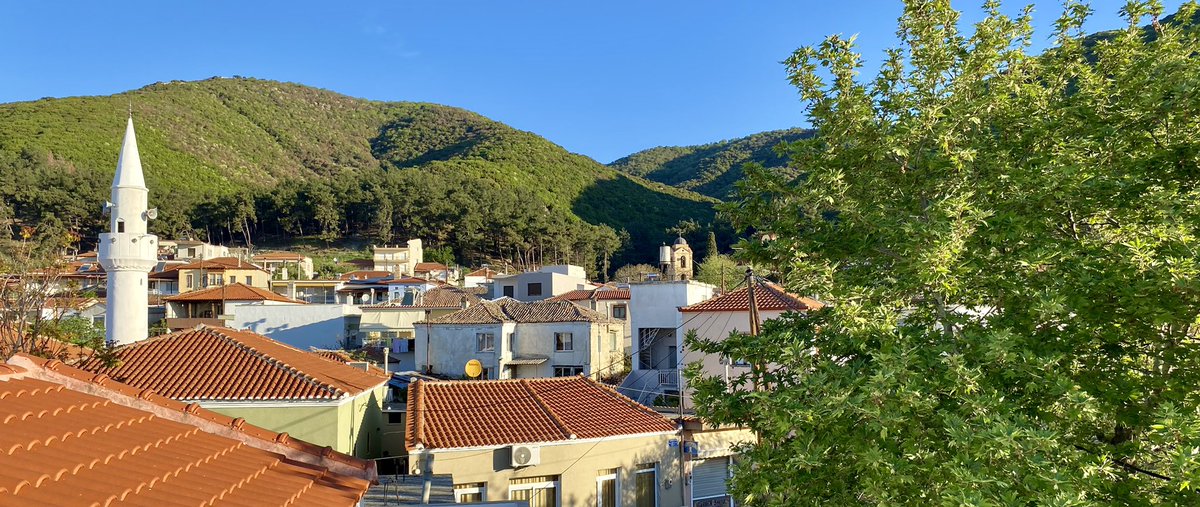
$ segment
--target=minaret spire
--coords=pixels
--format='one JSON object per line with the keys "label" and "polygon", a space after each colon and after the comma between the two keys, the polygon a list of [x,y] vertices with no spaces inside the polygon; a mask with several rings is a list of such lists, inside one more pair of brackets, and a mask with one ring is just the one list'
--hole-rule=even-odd
{"label": "minaret spire", "polygon": [[111,204],[105,207],[111,216],[109,232],[100,234],[98,260],[107,272],[106,339],[111,344],[128,344],[148,337],[148,273],[157,263],[157,237],[147,232],[148,221],[156,216],[156,210],[148,208],[148,189],[145,184],[130,106],[130,112],[111,190]]}

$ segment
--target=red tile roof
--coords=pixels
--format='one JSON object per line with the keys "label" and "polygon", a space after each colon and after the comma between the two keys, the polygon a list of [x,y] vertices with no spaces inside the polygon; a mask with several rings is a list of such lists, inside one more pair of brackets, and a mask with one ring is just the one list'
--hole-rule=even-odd
{"label": "red tile roof", "polygon": [[322,358],[255,333],[217,327],[200,327],[151,338],[115,349],[117,366],[109,366],[98,360],[89,360],[78,365],[81,369],[107,375],[119,381],[141,388],[148,388],[171,398],[190,401],[339,400],[356,395],[385,383],[389,379],[381,373],[369,372]]}
{"label": "red tile roof", "polygon": [[479,381],[418,381],[410,385],[407,403],[409,414],[406,423],[408,449],[425,448],[441,449],[559,441],[675,431],[677,425],[660,414],[620,394],[611,388],[582,376],[573,377]]}
{"label": "red tile roof", "polygon": [[448,271],[449,269],[447,266],[441,263],[433,262],[422,262],[414,264],[414,273],[420,273],[438,270],[443,271]]}
{"label": "red tile roof", "polygon": [[290,252],[267,252],[265,253],[261,253],[253,256],[252,260],[256,261],[263,260],[290,261],[303,261],[307,257],[301,254]]}
{"label": "red tile roof", "polygon": [[481,268],[471,272],[464,276],[475,277],[484,277],[488,279],[492,278],[500,273],[490,268]]}
{"label": "red tile roof", "polygon": [[185,293],[165,298],[166,301],[175,302],[231,301],[271,301],[304,304],[304,302],[290,299],[274,292],[268,290],[239,283],[234,283]]}
{"label": "red tile roof", "polygon": [[[780,286],[768,281],[756,281],[754,286],[756,302],[760,311],[806,311],[822,308],[824,304],[810,298],[795,295],[788,293]],[[742,287],[719,296],[696,304],[680,308],[680,312],[716,312],[749,311],[749,292],[748,287]]]}
{"label": "red tile roof", "polygon": [[126,385],[55,362],[20,354],[0,366],[0,484],[0,504],[18,506],[83,506],[121,504],[146,505],[285,505],[294,506],[357,505],[376,476],[374,464],[274,432],[145,390]]}
{"label": "red tile roof", "polygon": [[573,290],[549,299],[553,300],[570,301],[603,300],[628,300],[631,298],[629,289],[622,289],[607,287],[603,287],[595,289],[587,289]]}
{"label": "red tile roof", "polygon": [[467,308],[432,320],[428,324],[491,324],[505,322],[528,323],[587,322],[611,322],[608,316],[587,308],[583,308],[568,301],[556,301],[546,300],[527,303],[509,298],[502,298],[495,301],[483,301]]}
{"label": "red tile roof", "polygon": [[394,275],[388,271],[364,270],[355,270],[339,275],[339,280],[354,280],[375,279],[386,278]]}
{"label": "red tile roof", "polygon": [[386,280],[380,283],[391,285],[423,285],[432,283],[428,280],[423,278],[411,277],[405,277]]}
{"label": "red tile roof", "polygon": [[192,262],[181,266],[177,269],[186,269],[190,270],[197,269],[203,269],[207,271],[223,271],[227,269],[256,270],[267,272],[263,268],[234,257],[219,257],[206,260]]}

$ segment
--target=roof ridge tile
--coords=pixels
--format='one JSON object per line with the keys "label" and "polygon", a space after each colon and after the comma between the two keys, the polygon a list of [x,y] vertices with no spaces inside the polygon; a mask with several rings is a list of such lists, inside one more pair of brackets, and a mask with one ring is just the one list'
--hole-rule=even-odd
{"label": "roof ridge tile", "polygon": [[313,377],[294,367],[282,360],[273,357],[218,330],[218,328],[210,328],[218,336],[223,338],[236,347],[242,348],[271,365],[281,369],[285,372],[316,386],[320,389],[325,391],[337,398],[342,398],[348,395],[348,393],[336,387],[325,383]]}

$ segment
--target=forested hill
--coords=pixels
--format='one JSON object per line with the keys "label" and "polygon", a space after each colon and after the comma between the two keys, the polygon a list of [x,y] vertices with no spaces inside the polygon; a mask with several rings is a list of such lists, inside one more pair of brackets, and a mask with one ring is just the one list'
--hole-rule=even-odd
{"label": "forested hill", "polygon": [[667,228],[685,219],[713,222],[712,200],[620,173],[586,157],[573,154],[542,138],[461,109],[422,103],[368,101],[300,85],[263,80],[214,78],[205,81],[160,83],[113,96],[49,99],[0,105],[0,222],[75,230],[87,241],[101,229],[100,205],[107,198],[130,102],[152,204],[161,210],[151,229],[163,236],[193,235],[225,243],[315,236],[332,243],[351,237],[378,243],[420,236],[436,247],[452,247],[459,261],[574,262],[589,266],[602,265],[611,254],[618,263],[652,257]]}
{"label": "forested hill", "polygon": [[766,167],[779,167],[787,164],[786,158],[777,155],[773,149],[781,142],[798,140],[811,136],[811,131],[799,129],[764,132],[738,139],[688,147],[657,147],[638,152],[612,162],[609,166],[627,174],[642,177],[679,188],[691,190],[718,199],[725,199],[732,194],[735,182],[743,178],[742,165],[749,162],[759,163]]}

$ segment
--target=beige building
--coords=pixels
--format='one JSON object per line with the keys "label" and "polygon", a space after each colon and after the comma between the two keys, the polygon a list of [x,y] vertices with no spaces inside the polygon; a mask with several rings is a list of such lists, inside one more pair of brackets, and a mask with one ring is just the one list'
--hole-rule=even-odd
{"label": "beige building", "polygon": [[159,244],[160,256],[170,259],[185,260],[205,260],[230,256],[230,250],[227,246],[209,244],[198,240],[161,240]]}
{"label": "beige building", "polygon": [[678,423],[632,401],[608,387],[580,376],[564,378],[479,381],[414,382],[409,388],[406,433],[410,473],[452,474],[457,503],[524,499],[530,506],[593,505],[602,507],[631,506],[682,507],[686,497]]}
{"label": "beige building", "polygon": [[415,276],[416,265],[423,262],[423,254],[422,241],[418,239],[407,240],[406,246],[372,246],[373,254],[373,271],[385,271],[397,276]]}
{"label": "beige building", "polygon": [[270,273],[264,269],[258,266],[233,257],[221,257],[212,259],[193,262],[179,267],[174,270],[178,275],[178,290],[180,294],[216,286],[239,283],[257,288],[268,289]]}
{"label": "beige building", "polygon": [[165,325],[171,331],[192,328],[198,325],[225,326],[234,319],[234,307],[245,304],[278,305],[303,305],[303,302],[292,300],[268,290],[239,283],[235,283],[180,294],[164,298],[165,308]]}
{"label": "beige building", "polygon": [[254,255],[250,261],[266,270],[271,274],[271,279],[284,280],[296,279],[305,280],[310,280],[314,278],[313,258],[292,252],[267,252]]}

